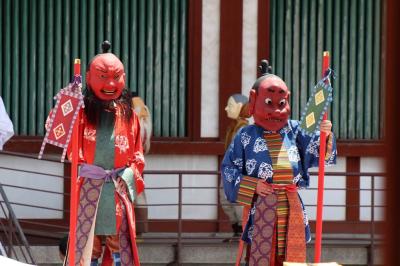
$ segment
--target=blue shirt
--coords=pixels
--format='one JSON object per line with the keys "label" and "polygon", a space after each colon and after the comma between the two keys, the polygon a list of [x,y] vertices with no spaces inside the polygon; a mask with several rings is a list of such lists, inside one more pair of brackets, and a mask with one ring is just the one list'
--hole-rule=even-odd
{"label": "blue shirt", "polygon": [[[227,150],[224,157],[221,167],[222,178],[226,197],[230,202],[236,202],[240,185],[243,175],[266,180],[269,184],[273,182],[273,174],[272,161],[264,135],[267,131],[256,125],[249,125],[238,131]],[[298,130],[299,122],[295,120],[289,120],[287,125],[279,131],[284,145],[287,151],[289,160],[293,170],[293,182],[300,188],[305,188],[309,186],[309,178],[308,169],[319,165],[319,132],[313,137],[308,136]],[[248,221],[242,239],[247,242],[251,243],[254,216],[255,208],[253,207],[250,212]],[[336,163],[336,143],[332,133],[332,151],[329,157],[325,159],[326,165],[331,165]],[[307,243],[311,238],[307,216],[304,210],[304,219]]]}

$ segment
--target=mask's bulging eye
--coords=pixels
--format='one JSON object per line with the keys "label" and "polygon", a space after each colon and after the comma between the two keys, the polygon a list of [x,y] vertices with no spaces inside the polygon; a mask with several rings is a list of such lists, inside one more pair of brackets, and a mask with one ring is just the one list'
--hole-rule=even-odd
{"label": "mask's bulging eye", "polygon": [[272,104],[272,100],[270,98],[266,98],[265,101],[266,104],[268,105]]}
{"label": "mask's bulging eye", "polygon": [[286,100],[285,99],[281,99],[279,103],[280,106],[284,106],[286,104]]}

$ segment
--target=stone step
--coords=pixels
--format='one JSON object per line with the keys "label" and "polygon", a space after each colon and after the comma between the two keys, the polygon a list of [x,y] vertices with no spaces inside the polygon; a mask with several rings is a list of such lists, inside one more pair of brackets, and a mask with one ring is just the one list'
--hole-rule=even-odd
{"label": "stone step", "polygon": [[[235,261],[238,243],[237,241],[225,243],[221,241],[221,238],[211,239],[190,239],[185,238],[181,244],[180,261],[183,265],[216,265],[220,266],[227,265],[232,265]],[[337,262],[343,265],[367,265],[370,257],[374,257],[374,265],[382,264],[382,256],[380,246],[375,246],[372,255],[369,246],[364,238],[354,236],[344,238],[347,240],[333,239],[323,241],[322,254],[321,261],[328,262]],[[163,244],[154,239],[145,237],[138,244],[140,259],[143,265],[174,265],[175,259],[177,255],[177,246],[172,238],[168,241],[166,238]],[[32,253],[38,265],[62,265],[59,256],[58,246],[31,246]],[[307,261],[312,262],[314,259],[314,248],[312,242],[307,247]]]}

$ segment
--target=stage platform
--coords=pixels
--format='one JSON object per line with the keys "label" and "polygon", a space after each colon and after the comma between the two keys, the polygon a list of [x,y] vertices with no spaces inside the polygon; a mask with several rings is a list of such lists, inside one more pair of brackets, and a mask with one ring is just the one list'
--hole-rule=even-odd
{"label": "stage platform", "polygon": [[[172,233],[146,233],[139,238],[138,246],[142,264],[145,266],[150,265],[154,266],[163,265],[177,265],[177,259],[179,255],[179,259],[180,265],[200,266],[201,265],[215,265],[220,266],[233,265],[236,256],[237,244],[237,239],[231,242],[223,242],[223,239],[229,238],[232,234],[224,233],[213,234],[201,233],[183,233],[180,245],[176,240],[177,235]],[[374,240],[372,244],[369,235],[341,234],[324,235],[322,257],[322,262],[337,262],[343,265],[382,265],[382,261],[381,239]],[[38,265],[55,266],[61,265],[57,246],[31,246],[32,253]],[[307,260],[312,263],[314,254],[313,241],[307,247]]]}

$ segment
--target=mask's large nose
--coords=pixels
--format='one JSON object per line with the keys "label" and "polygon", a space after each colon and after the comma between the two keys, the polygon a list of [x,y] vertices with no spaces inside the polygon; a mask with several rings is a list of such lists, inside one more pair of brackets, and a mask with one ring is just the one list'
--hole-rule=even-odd
{"label": "mask's large nose", "polygon": [[104,87],[106,88],[104,89],[110,90],[114,90],[116,85],[114,80],[112,79],[111,79],[108,81],[107,82]]}

